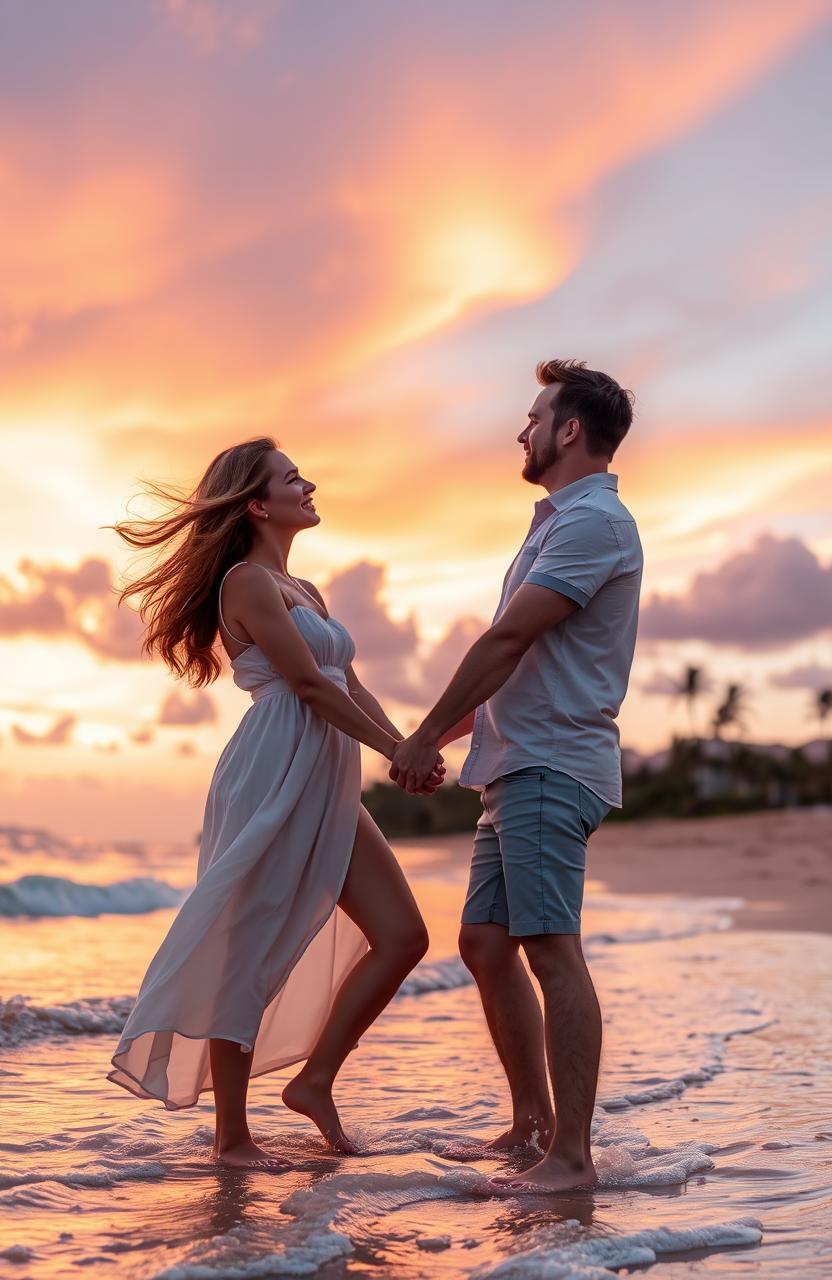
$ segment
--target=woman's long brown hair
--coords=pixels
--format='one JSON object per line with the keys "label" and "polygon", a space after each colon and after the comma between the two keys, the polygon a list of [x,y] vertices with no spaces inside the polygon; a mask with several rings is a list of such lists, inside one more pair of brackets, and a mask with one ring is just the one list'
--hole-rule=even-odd
{"label": "woman's long brown hair", "polygon": [[273,439],[259,436],[226,449],[215,457],[190,495],[148,480],[145,491],[171,506],[167,514],[154,518],[124,520],[102,528],[112,528],[127,544],[144,549],[172,545],[172,549],[150,571],[128,583],[119,594],[118,604],[133,596],[140,596],[139,615],[146,626],[141,653],[151,657],[157,652],[177,677],[185,677],[192,688],[212,683],[222,672],[222,664],[214,649],[218,628],[218,583],[227,568],[247,555],[254,534],[246,513],[249,500],[267,497],[269,478],[266,463],[268,455],[278,447]]}

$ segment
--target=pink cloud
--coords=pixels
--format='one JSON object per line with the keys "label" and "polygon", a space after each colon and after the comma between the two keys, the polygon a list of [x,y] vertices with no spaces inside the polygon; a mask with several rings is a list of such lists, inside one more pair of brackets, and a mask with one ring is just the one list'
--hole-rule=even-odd
{"label": "pink cloud", "polygon": [[117,606],[115,589],[111,584],[111,568],[104,559],[89,556],[74,567],[39,564],[27,558],[19,561],[18,570],[27,583],[21,590],[6,579],[0,579],[0,636],[39,634],[55,638],[71,638],[79,641],[103,657],[132,661],[141,658],[140,645],[144,628],[136,611],[126,605]]}
{"label": "pink cloud", "polygon": [[0,634],[13,635],[28,632],[36,632],[44,634],[62,633],[68,630],[68,621],[63,603],[49,591],[43,589],[20,599],[6,593],[6,598],[0,601]]}
{"label": "pink cloud", "polygon": [[208,694],[201,690],[196,690],[189,697],[177,690],[172,690],[163,701],[159,713],[157,723],[161,725],[193,725],[213,722],[217,717],[216,706]]}
{"label": "pink cloud", "polygon": [[363,682],[378,696],[387,696],[408,706],[426,707],[440,695],[470,644],[486,630],[486,623],[465,616],[454,621],[442,639],[433,646],[425,646],[413,617],[397,622],[389,616],[383,598],[385,571],[383,566],[362,561],[335,575],[326,590],[330,612],[347,626],[356,644],[356,668]]}
{"label": "pink cloud", "polygon": [[832,628],[832,565],[823,567],[810,549],[797,536],[779,539],[767,534],[760,536],[750,550],[735,553],[715,569],[697,574],[686,594],[671,596],[654,595],[641,610],[640,637],[652,640],[700,639],[719,645],[737,645],[758,649],[780,647]]}
{"label": "pink cloud", "polygon": [[141,726],[129,734],[130,740],[137,745],[145,745],[154,741],[154,735],[150,726]]}
{"label": "pink cloud", "polygon": [[784,672],[773,673],[769,679],[770,685],[778,688],[795,689],[806,689],[817,691],[823,688],[832,688],[832,666],[824,666],[813,663],[800,665]]}
{"label": "pink cloud", "polygon": [[268,17],[282,7],[281,0],[235,0],[232,5],[223,0],[163,0],[171,27],[181,36],[192,51],[199,56],[210,56],[229,46],[243,50],[255,46],[262,37],[264,23]]}
{"label": "pink cloud", "polygon": [[415,621],[412,617],[398,623],[390,617],[381,598],[385,573],[384,566],[362,561],[333,576],[325,590],[330,613],[346,626],[356,644],[356,670],[371,690],[379,696],[386,696],[405,703],[413,703],[418,696],[414,677],[417,673],[419,637]]}
{"label": "pink cloud", "polygon": [[50,728],[41,734],[32,733],[16,723],[11,724],[11,731],[16,741],[22,746],[43,745],[63,745],[69,741],[78,718],[72,714],[64,714],[56,719]]}
{"label": "pink cloud", "polygon": [[452,623],[442,638],[424,655],[421,667],[419,691],[419,704],[425,707],[432,705],[444,690],[463,657],[471,646],[487,629],[488,624],[481,619],[466,616],[457,619]]}

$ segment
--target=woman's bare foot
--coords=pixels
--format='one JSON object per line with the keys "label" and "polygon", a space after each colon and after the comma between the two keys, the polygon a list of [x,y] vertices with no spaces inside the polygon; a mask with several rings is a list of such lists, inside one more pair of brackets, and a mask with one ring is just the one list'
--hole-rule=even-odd
{"label": "woman's bare foot", "polygon": [[591,1188],[598,1185],[598,1176],[591,1159],[576,1164],[559,1157],[548,1156],[524,1172],[509,1177],[495,1177],[488,1181],[503,1194],[516,1194],[555,1193],[582,1188]]}
{"label": "woman's bare foot", "polygon": [[342,1127],[332,1096],[330,1087],[326,1085],[319,1085],[303,1078],[302,1072],[287,1084],[282,1093],[282,1099],[287,1107],[311,1119],[331,1149],[340,1154],[352,1155],[359,1154],[359,1149],[347,1136]]}
{"label": "woman's bare foot", "polygon": [[250,1138],[238,1144],[219,1149],[215,1143],[212,1156],[216,1163],[225,1167],[236,1169],[248,1169],[282,1173],[292,1168],[291,1163],[266,1151]]}

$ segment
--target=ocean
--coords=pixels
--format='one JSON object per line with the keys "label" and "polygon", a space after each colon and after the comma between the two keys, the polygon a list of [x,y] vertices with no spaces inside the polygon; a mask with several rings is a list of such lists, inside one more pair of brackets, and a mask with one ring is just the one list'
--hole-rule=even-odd
{"label": "ocean", "polygon": [[730,927],[740,901],[612,894],[590,880],[584,916],[585,948],[605,1013],[605,1037],[593,1142],[601,1188],[560,1197],[494,1197],[487,1178],[523,1166],[515,1157],[488,1157],[480,1145],[509,1122],[508,1095],[468,974],[455,954],[457,923],[465,888],[468,841],[457,837],[394,843],[430,928],[431,951],[345,1064],[335,1095],[346,1129],[365,1149],[358,1158],[331,1155],[309,1123],[281,1106],[280,1091],[291,1071],[261,1077],[250,1084],[250,1120],[255,1138],[295,1162],[287,1174],[233,1173],[210,1163],[211,1103],[175,1114],[136,1099],[107,1081],[108,1062],[144,971],[195,874],[196,849],[131,841],[91,844],[31,828],[0,829],[0,939],[3,967],[0,1007],[0,1267],[21,1278],[93,1275],[181,1280],[296,1276],[345,1277],[609,1280],[610,1275],[648,1267],[659,1277],[828,1277],[832,1272],[832,1035],[827,1003],[832,937],[814,934],[739,932]]}

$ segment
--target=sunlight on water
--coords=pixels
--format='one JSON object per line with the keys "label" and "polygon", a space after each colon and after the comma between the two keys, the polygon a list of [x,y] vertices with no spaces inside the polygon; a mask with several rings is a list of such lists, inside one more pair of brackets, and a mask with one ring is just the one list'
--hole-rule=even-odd
{"label": "sunlight on water", "polygon": [[[304,1121],[282,1108],[278,1097],[288,1072],[263,1077],[250,1088],[252,1128],[266,1145],[291,1157],[296,1168],[282,1176],[218,1172],[208,1161],[213,1119],[209,1103],[175,1115],[126,1095],[105,1080],[108,1060],[146,965],[176,910],[155,902],[186,890],[193,873],[193,849],[48,847],[42,841],[3,850],[0,939],[6,961],[0,1027],[5,1124],[0,1159],[1,1257],[15,1276],[75,1275],[80,1265],[125,1277],[279,1276],[496,1277],[609,1277],[616,1268],[648,1265],[721,1274],[824,1277],[831,1261],[821,1230],[829,1204],[830,1032],[820,1010],[832,943],[821,936],[738,934],[726,930],[733,903],[615,897],[590,884],[585,919],[587,949],[605,1012],[606,1037],[593,1138],[601,1188],[556,1199],[495,1197],[487,1179],[524,1163],[488,1157],[481,1145],[507,1121],[507,1093],[467,974],[454,952],[465,881],[467,842],[453,838],[442,843],[416,842],[398,849],[432,933],[429,955],[345,1065],[336,1093],[347,1127],[366,1153],[353,1159],[330,1156]],[[21,903],[50,913],[37,918],[20,914]],[[98,886],[95,897],[71,886]],[[800,972],[799,988],[784,976]]]}

